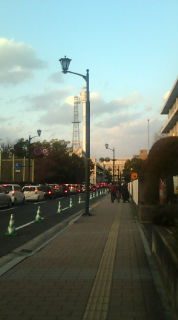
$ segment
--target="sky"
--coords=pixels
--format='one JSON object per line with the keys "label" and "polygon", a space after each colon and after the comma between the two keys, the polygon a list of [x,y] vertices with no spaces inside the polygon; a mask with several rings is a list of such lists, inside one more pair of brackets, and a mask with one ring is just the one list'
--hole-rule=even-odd
{"label": "sky", "polygon": [[[112,157],[112,151],[104,149],[107,142],[111,149],[115,148],[115,158],[132,158],[133,154],[138,154],[140,149],[149,149],[159,136],[161,128],[168,117],[160,114],[166,99],[177,78],[178,70],[178,0],[0,0],[0,143],[14,143],[21,138],[28,139],[29,135],[36,136],[37,128],[42,130],[40,140],[60,139],[72,142],[74,109],[74,96],[79,96],[85,84],[85,80],[81,77],[62,73],[59,59],[65,56],[72,58],[69,70],[86,75],[86,69],[89,69],[90,78],[91,128],[91,158]],[[79,104],[80,137],[82,140],[82,104]],[[33,142],[40,139],[34,137]]]}

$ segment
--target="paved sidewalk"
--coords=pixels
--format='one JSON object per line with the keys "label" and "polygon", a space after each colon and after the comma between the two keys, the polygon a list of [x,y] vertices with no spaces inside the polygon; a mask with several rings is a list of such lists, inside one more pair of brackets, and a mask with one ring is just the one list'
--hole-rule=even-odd
{"label": "paved sidewalk", "polygon": [[134,216],[133,204],[125,203],[111,203],[107,195],[101,202],[97,203],[92,211],[93,216],[83,216],[53,240],[43,249],[20,263],[0,277],[0,320],[7,320],[16,319],[23,320],[99,320],[162,319],[166,319],[163,306],[155,286],[140,234],[139,228]]}

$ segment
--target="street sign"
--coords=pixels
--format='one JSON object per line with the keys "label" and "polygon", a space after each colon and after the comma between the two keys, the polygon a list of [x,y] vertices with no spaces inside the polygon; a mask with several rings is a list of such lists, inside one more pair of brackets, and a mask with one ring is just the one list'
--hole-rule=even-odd
{"label": "street sign", "polygon": [[16,163],[15,165],[15,169],[18,170],[22,169],[22,164],[20,163]]}
{"label": "street sign", "polygon": [[47,148],[43,148],[42,151],[44,155],[48,155],[49,154],[49,150]]}
{"label": "street sign", "polygon": [[43,153],[41,148],[35,148],[34,150],[34,154],[37,155],[41,155]]}

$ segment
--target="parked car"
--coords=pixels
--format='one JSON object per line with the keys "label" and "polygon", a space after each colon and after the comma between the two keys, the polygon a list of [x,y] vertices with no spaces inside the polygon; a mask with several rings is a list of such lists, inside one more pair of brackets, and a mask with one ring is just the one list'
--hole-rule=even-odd
{"label": "parked car", "polygon": [[12,201],[10,196],[6,193],[6,189],[1,186],[0,187],[0,208],[9,207],[13,206],[12,205]]}
{"label": "parked car", "polygon": [[0,185],[5,189],[6,195],[7,193],[10,197],[12,202],[12,204],[23,203],[24,203],[25,199],[25,197],[22,191],[22,187],[21,189],[20,185],[16,184],[2,184],[4,185]]}
{"label": "parked car", "polygon": [[24,186],[22,189],[23,192],[25,197],[25,200],[34,200],[39,201],[44,199],[45,197],[45,193],[40,186],[34,185],[30,185],[28,186]]}

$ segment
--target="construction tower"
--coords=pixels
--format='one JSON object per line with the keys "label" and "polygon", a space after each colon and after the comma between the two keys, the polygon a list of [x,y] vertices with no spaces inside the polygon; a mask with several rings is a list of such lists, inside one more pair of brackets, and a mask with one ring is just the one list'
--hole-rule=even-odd
{"label": "construction tower", "polygon": [[72,145],[72,149],[73,153],[80,153],[81,149],[80,142],[80,138],[79,123],[80,123],[79,119],[79,115],[78,106],[80,103],[80,98],[77,96],[75,96],[74,99],[74,121],[72,122],[73,124],[73,132]]}

